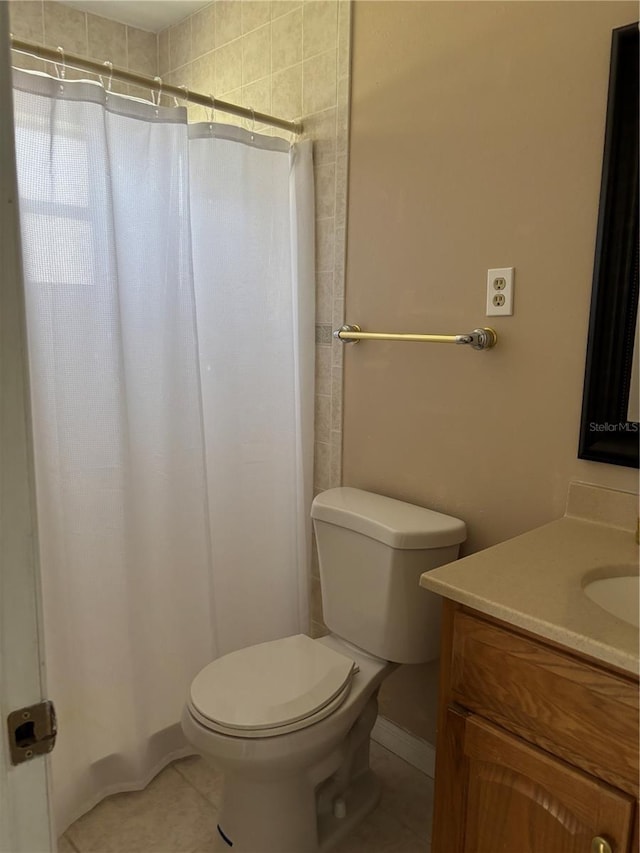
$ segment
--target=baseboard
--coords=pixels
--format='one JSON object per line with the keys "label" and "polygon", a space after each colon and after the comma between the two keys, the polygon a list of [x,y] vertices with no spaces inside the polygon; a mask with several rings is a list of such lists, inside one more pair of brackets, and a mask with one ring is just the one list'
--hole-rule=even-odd
{"label": "baseboard", "polygon": [[433,778],[435,774],[435,747],[431,744],[403,729],[387,719],[379,716],[375,724],[371,735],[372,739],[384,747],[426,774]]}

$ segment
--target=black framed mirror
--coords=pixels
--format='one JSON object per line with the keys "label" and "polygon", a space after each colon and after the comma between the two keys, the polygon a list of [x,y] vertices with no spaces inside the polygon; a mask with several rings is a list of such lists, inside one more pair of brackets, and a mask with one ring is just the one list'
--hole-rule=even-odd
{"label": "black framed mirror", "polygon": [[639,416],[637,410],[638,317],[638,160],[639,38],[638,23],[613,30],[602,177],[597,231],[578,458],[638,468]]}

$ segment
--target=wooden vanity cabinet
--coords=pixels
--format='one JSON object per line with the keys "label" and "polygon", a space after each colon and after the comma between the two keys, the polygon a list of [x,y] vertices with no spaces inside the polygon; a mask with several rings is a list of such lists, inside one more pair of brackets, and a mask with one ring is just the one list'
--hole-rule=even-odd
{"label": "wooden vanity cabinet", "polygon": [[597,838],[604,838],[614,853],[638,853],[638,679],[452,602],[446,600],[443,623],[442,660],[432,853],[600,853]]}

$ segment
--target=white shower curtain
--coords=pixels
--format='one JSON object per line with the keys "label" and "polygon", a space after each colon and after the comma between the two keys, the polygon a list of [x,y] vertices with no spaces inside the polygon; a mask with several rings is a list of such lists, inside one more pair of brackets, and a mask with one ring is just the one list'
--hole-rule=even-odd
{"label": "white shower curtain", "polygon": [[164,764],[187,750],[178,722],[191,678],[218,653],[306,629],[306,574],[311,473],[313,369],[313,209],[310,148],[215,125],[187,126],[185,112],[107,94],[99,86],[16,71],[14,99],[32,397],[49,696],[56,702],[60,730],[52,761],[58,832],[107,794],[143,786]]}

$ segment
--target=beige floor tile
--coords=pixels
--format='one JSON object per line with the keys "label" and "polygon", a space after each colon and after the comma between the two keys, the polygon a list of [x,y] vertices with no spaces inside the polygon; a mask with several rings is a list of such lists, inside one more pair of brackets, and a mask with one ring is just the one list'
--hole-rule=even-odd
{"label": "beige floor tile", "polygon": [[169,766],[151,782],[144,791],[116,795],[108,798],[73,824],[66,834],[81,853],[190,853],[214,834],[217,820],[216,810],[184,777]]}
{"label": "beige floor tile", "polygon": [[424,840],[429,841],[431,836],[434,783],[432,779],[377,743],[372,742],[370,754],[372,768],[382,781],[383,791],[380,808],[393,816],[411,831]]}
{"label": "beige floor tile", "polygon": [[[216,834],[216,824],[222,789],[222,777],[197,755],[176,762],[153,780],[144,791],[110,797],[77,821],[59,841],[58,853],[210,853]],[[376,743],[371,744],[371,765],[384,784],[381,805],[336,848],[335,853],[430,853],[431,814],[433,795],[433,780]]]}
{"label": "beige floor tile", "polygon": [[191,756],[173,763],[172,767],[180,774],[195,788],[213,804],[216,809],[220,807],[222,792],[222,775],[209,765],[199,756]]}
{"label": "beige floor tile", "polygon": [[356,828],[351,835],[335,848],[334,853],[429,853],[429,843],[425,839],[421,839],[409,830],[392,815],[379,807]]}

